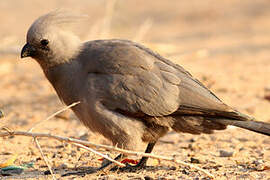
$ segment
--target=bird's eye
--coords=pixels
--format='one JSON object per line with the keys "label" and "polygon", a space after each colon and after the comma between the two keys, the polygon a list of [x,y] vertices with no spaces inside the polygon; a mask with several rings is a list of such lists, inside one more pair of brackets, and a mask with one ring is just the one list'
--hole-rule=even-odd
{"label": "bird's eye", "polygon": [[48,45],[49,41],[46,39],[42,39],[40,42],[42,46],[44,46]]}

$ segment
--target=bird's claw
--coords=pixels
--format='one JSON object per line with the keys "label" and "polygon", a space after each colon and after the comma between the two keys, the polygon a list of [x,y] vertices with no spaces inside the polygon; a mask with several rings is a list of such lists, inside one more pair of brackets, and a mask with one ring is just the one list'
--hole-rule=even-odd
{"label": "bird's claw", "polygon": [[127,165],[124,167],[120,167],[116,166],[109,170],[112,171],[122,171],[120,172],[126,171],[131,172],[135,172],[144,168],[145,167],[147,166],[143,163],[139,163],[135,165],[132,165],[128,163],[124,163]]}

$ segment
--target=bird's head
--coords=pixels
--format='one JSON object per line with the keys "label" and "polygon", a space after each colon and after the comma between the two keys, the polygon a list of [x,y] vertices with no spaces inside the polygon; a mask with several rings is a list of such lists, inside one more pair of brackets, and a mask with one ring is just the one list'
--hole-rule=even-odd
{"label": "bird's head", "polygon": [[21,58],[31,57],[37,60],[42,67],[48,67],[67,62],[75,56],[80,50],[81,42],[79,38],[75,34],[72,30],[72,25],[76,24],[77,20],[85,19],[85,16],[79,15],[75,15],[69,12],[61,10],[56,10],[40,17],[32,24],[27,33],[26,43],[22,49],[21,54]]}

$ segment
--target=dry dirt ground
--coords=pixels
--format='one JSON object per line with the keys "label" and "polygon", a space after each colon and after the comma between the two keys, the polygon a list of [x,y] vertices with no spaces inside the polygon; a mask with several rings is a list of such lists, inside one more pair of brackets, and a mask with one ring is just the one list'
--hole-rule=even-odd
{"label": "dry dirt ground", "polygon": [[[119,0],[115,1],[93,0],[84,0],[78,1],[70,0],[48,1],[25,0],[0,0],[0,108],[5,112],[5,117],[0,120],[0,127],[6,126],[13,130],[26,131],[36,123],[44,119],[64,106],[57,98],[53,89],[44,77],[40,67],[32,59],[20,60],[19,56],[20,48],[24,45],[26,31],[30,25],[38,16],[57,8],[64,7],[89,15],[89,21],[80,30],[81,38],[87,40],[105,38],[123,38],[138,41],[158,52],[162,55],[183,66],[212,90],[220,98],[233,107],[262,121],[270,122],[270,77],[270,4],[268,0],[224,0],[220,1],[212,0],[198,1],[194,0],[186,1],[176,0],[164,1],[160,0],[146,1],[142,0],[132,1]],[[218,179],[270,179],[270,138],[265,136],[237,128],[228,128],[227,130],[208,135],[197,135],[169,133],[157,144],[154,150],[155,154],[169,156],[174,155],[177,159],[191,163],[207,170]],[[84,176],[72,176],[60,177],[63,173],[73,171],[80,168],[89,169],[100,165],[99,157],[91,153],[69,144],[59,142],[55,140],[43,138],[39,140],[44,153],[49,159],[57,178],[66,179],[208,179],[203,173],[171,162],[150,160],[147,168],[136,172],[113,172],[105,174],[88,174]],[[0,163],[18,153],[15,165],[33,162],[35,166],[26,170],[19,176],[0,176],[0,179],[20,179],[24,178],[35,179],[51,179],[52,177],[43,173],[48,169],[32,139],[28,137],[13,137],[0,138]],[[83,138],[95,143],[111,144],[106,140],[88,131],[71,113],[67,119],[55,118],[44,123],[35,128],[33,132],[41,132],[76,138]],[[115,152],[110,155],[115,156]]]}

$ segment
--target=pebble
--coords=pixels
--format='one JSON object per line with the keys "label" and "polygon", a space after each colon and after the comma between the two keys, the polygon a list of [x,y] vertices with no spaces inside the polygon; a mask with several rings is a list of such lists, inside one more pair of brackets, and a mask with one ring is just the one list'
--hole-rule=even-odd
{"label": "pebble", "polygon": [[225,151],[226,150],[221,150],[219,151],[220,155],[218,156],[223,157],[232,157],[233,156],[233,152]]}

